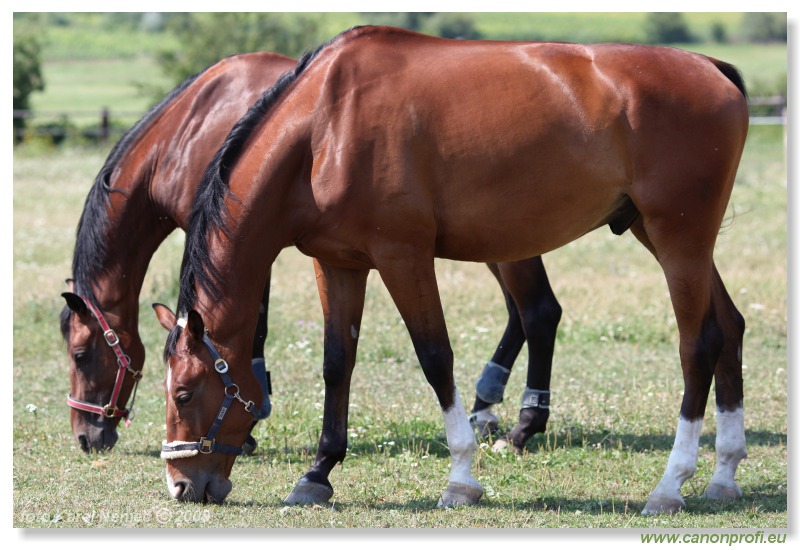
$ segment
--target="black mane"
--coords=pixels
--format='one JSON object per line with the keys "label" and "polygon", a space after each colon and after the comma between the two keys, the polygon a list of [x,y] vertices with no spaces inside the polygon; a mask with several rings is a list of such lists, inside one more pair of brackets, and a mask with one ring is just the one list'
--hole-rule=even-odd
{"label": "black mane", "polygon": [[[111,187],[110,180],[112,173],[125,156],[131,146],[157,115],[200,76],[205,70],[188,78],[150,109],[132,128],[127,131],[113,147],[88,194],[78,225],[73,260],[72,271],[74,279],[74,292],[96,302],[92,281],[96,280],[103,271],[107,257],[107,252],[105,243],[108,218],[107,206],[110,192],[124,192]],[[66,306],[61,314],[61,328],[64,338],[68,336],[69,317],[70,311]]]}

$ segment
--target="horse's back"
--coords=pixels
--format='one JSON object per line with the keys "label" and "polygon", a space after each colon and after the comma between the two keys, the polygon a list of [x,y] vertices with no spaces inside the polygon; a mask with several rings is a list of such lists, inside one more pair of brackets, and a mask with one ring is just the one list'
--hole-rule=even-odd
{"label": "horse's back", "polygon": [[[316,150],[336,151],[326,157],[337,161],[315,167],[317,180],[327,187],[316,196],[322,211],[342,213],[324,202],[329,201],[392,225],[413,240],[422,234],[433,235],[438,256],[481,261],[505,260],[545,253],[610,221],[629,195],[646,202],[644,186],[654,184],[653,174],[671,173],[676,181],[683,172],[699,171],[715,180],[709,194],[729,194],[729,178],[718,177],[722,170],[733,176],[746,132],[746,104],[740,90],[708,58],[678,49],[618,44],[592,45],[445,40],[394,29],[357,29],[336,39],[310,72],[320,79]],[[657,181],[663,196],[682,193],[679,180],[674,188]],[[371,207],[357,206],[356,194]],[[342,186],[327,185],[338,179]]]}

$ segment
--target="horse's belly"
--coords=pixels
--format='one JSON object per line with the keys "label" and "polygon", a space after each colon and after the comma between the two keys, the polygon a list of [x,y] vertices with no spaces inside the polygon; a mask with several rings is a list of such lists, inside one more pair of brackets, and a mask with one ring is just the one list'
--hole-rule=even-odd
{"label": "horse's belly", "polygon": [[577,239],[601,225],[607,216],[608,208],[602,208],[602,216],[595,212],[588,212],[586,216],[570,217],[570,210],[562,211],[557,215],[506,217],[501,215],[484,218],[481,224],[458,224],[446,228],[437,235],[436,256],[456,260],[490,262],[519,260],[547,253]]}
{"label": "horse's belly", "polygon": [[544,254],[577,239],[607,222],[624,198],[627,187],[626,180],[617,173],[610,177],[594,178],[588,177],[572,179],[566,173],[564,181],[556,178],[530,182],[507,183],[500,189],[480,185],[466,186],[463,192],[448,198],[445,207],[439,209],[437,219],[436,255],[451,259],[473,261],[513,261]]}

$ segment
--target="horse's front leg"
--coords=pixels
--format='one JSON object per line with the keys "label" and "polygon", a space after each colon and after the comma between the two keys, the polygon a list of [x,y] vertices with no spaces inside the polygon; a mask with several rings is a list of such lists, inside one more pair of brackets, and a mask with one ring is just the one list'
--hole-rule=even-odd
{"label": "horse's front leg", "polygon": [[444,419],[448,449],[451,455],[452,465],[447,488],[438,503],[440,507],[477,504],[484,491],[471,472],[471,458],[477,447],[475,438],[453,377],[453,355],[447,332],[435,275],[433,255],[412,246],[400,247],[382,250],[388,256],[375,260],[382,278],[405,323],[426,378],[437,396]]}
{"label": "horse's front leg", "polygon": [[472,426],[478,433],[480,438],[486,438],[495,433],[499,428],[499,420],[493,411],[493,407],[503,401],[506,385],[514,363],[525,342],[525,335],[517,306],[507,288],[500,273],[498,264],[491,263],[486,265],[495,277],[502,291],[508,314],[507,324],[502,337],[490,361],[487,362],[476,383],[476,396],[469,419]]}
{"label": "horse's front leg", "polygon": [[328,478],[333,467],[344,460],[347,447],[347,429],[350,385],[352,372],[355,364],[358,339],[363,308],[368,270],[351,270],[335,268],[316,260],[314,264],[325,324],[323,374],[325,385],[325,393],[322,430],[315,459],[310,469],[299,481],[285,500],[286,504],[301,504],[327,502],[333,494],[333,489]]}

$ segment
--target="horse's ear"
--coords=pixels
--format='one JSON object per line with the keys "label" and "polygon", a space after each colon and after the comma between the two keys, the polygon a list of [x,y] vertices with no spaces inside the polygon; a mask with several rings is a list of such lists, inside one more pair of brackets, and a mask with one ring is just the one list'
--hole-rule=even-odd
{"label": "horse's ear", "polygon": [[202,319],[199,313],[194,310],[190,310],[187,316],[187,328],[190,334],[199,340],[202,340],[205,332],[205,327]]}
{"label": "horse's ear", "polygon": [[80,315],[87,314],[87,307],[83,299],[78,295],[71,292],[66,292],[61,294],[66,301],[66,303],[70,310]]}
{"label": "horse's ear", "polygon": [[167,331],[171,331],[177,324],[177,320],[173,311],[168,307],[159,303],[154,303],[152,306],[160,323]]}
{"label": "horse's ear", "polygon": [[74,292],[74,279],[70,278],[66,278],[68,279],[65,279],[65,282],[68,286],[68,288],[70,292]]}

